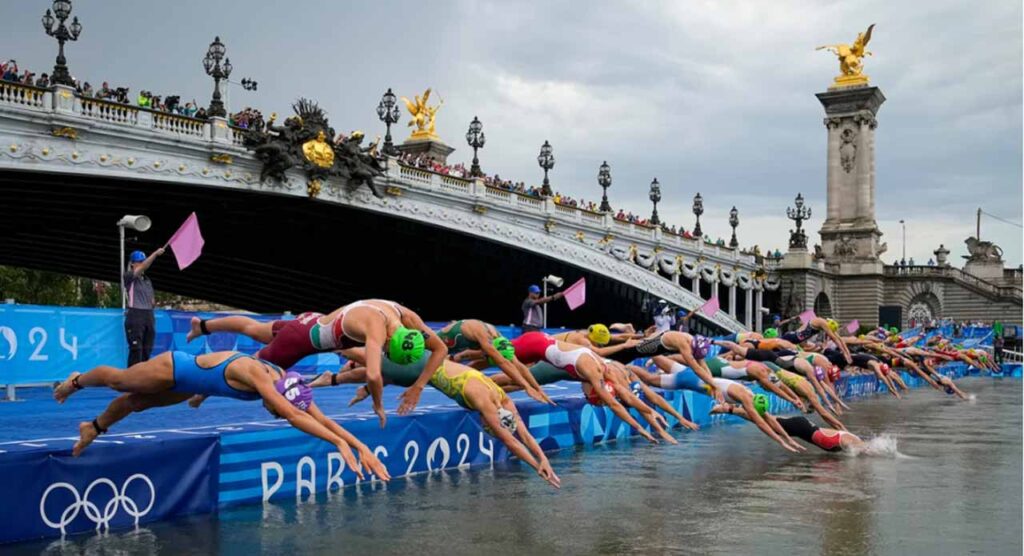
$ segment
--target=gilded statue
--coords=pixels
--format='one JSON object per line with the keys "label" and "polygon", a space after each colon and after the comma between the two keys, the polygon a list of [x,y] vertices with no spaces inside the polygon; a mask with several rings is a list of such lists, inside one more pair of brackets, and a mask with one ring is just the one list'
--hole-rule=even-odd
{"label": "gilded statue", "polygon": [[411,127],[415,124],[416,128],[411,135],[410,139],[438,139],[436,132],[436,114],[443,104],[443,98],[435,107],[428,106],[428,101],[432,90],[429,87],[420,98],[419,94],[415,96],[415,102],[411,101],[405,97],[401,97],[412,117],[406,125]]}
{"label": "gilded statue", "polygon": [[874,24],[871,24],[865,32],[858,34],[853,44],[836,44],[820,46],[815,50],[827,50],[835,54],[839,60],[841,74],[835,78],[833,88],[861,85],[866,85],[869,80],[868,76],[863,75],[863,57],[873,54],[865,48],[871,39]]}
{"label": "gilded statue", "polygon": [[321,168],[329,168],[333,166],[335,155],[334,151],[330,144],[326,141],[325,133],[320,129],[315,139],[306,142],[302,144],[302,151],[307,161]]}

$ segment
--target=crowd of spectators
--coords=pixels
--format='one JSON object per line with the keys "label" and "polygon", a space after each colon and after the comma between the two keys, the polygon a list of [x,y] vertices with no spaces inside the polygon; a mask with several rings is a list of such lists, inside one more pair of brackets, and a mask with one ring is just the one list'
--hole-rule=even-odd
{"label": "crowd of spectators", "polygon": [[[126,105],[134,104],[139,107],[179,115],[203,119],[207,117],[205,108],[199,106],[195,100],[181,104],[180,95],[155,95],[147,90],[141,90],[133,99],[129,87],[112,87],[105,80],[97,90],[88,82],[75,79],[75,91],[82,97],[99,99]],[[0,65],[0,80],[43,88],[49,88],[52,84],[50,77],[47,73],[41,73],[38,77],[27,69],[20,72],[16,60],[8,60]]]}
{"label": "crowd of spectators", "polygon": [[249,107],[245,107],[244,109],[236,113],[229,115],[229,125],[244,129],[253,129],[257,131],[263,131],[265,125],[265,121],[262,114],[259,110]]}

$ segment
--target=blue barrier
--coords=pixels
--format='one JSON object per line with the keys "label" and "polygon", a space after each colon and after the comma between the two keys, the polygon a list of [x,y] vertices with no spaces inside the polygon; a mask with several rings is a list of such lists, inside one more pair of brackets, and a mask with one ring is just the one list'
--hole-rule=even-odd
{"label": "blue barrier", "polygon": [[[126,366],[127,354],[122,310],[118,309],[104,309],[2,304],[0,308],[0,385],[17,385],[36,384],[63,380],[71,370],[86,370],[99,365]],[[252,355],[263,345],[243,335],[229,333],[215,333],[186,343],[192,317],[207,319],[229,315],[222,313],[157,310],[154,314],[156,332],[152,355],[174,350],[196,354],[217,351],[238,351]],[[307,356],[291,368],[304,375],[315,375],[328,370],[336,370],[342,362],[334,352]],[[292,319],[291,315],[265,314],[245,314],[244,316],[263,322],[281,319]],[[498,332],[513,339],[521,333],[518,327],[499,327]],[[427,324],[435,330],[443,329],[447,322]]]}
{"label": "blue barrier", "polygon": [[220,445],[215,434],[197,434],[152,441],[153,435],[119,436],[116,449],[100,446],[78,458],[71,457],[70,450],[57,451],[22,445],[0,456],[0,473],[5,478],[0,484],[0,497],[4,502],[0,507],[0,543],[91,531],[103,532],[183,515],[214,512],[217,507],[217,482]]}

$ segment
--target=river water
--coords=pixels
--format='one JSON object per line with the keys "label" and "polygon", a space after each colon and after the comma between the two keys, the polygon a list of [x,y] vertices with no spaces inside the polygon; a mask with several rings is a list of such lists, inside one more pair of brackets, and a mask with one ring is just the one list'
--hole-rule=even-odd
{"label": "river water", "polygon": [[747,424],[715,426],[696,434],[679,433],[680,446],[652,446],[636,443],[566,451],[551,457],[564,486],[556,492],[521,465],[420,476],[383,487],[364,486],[312,502],[245,507],[222,512],[217,518],[198,517],[151,525],[136,532],[0,547],[0,553],[263,554],[616,554],[625,553],[762,554],[1022,554],[1022,388],[1019,380],[972,378],[959,383],[977,399],[962,403],[928,389],[917,389],[902,403],[886,396],[856,401],[844,422],[871,443],[878,455],[854,457],[828,454],[813,448],[798,456],[784,452]]}

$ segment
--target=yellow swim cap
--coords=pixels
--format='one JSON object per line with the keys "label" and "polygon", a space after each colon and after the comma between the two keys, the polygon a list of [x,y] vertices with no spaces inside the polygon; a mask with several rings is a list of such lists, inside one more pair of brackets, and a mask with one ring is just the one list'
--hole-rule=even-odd
{"label": "yellow swim cap", "polygon": [[608,327],[602,324],[593,324],[588,329],[588,339],[593,343],[600,346],[607,345],[611,339],[611,335]]}
{"label": "yellow swim cap", "polygon": [[829,318],[828,320],[827,318],[827,323],[830,330],[834,332],[837,332],[839,328],[839,324],[836,320]]}

